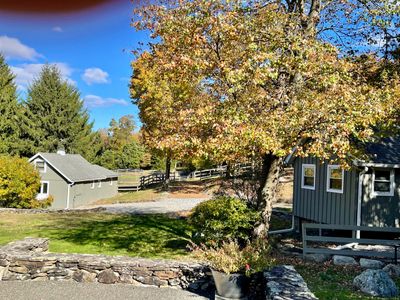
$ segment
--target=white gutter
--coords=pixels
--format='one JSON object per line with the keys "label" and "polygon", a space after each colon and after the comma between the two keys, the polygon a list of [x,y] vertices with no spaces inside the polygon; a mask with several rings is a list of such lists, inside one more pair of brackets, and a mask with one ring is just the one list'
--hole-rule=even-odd
{"label": "white gutter", "polygon": [[68,183],[67,194],[67,202],[66,209],[69,209],[70,207],[70,189],[74,183],[70,183],[69,185]]}
{"label": "white gutter", "polygon": [[[365,167],[359,174],[358,190],[357,213],[357,226],[361,226],[361,221],[362,199],[362,189],[364,178],[364,176],[368,170],[368,167]],[[360,239],[360,232],[358,229],[356,232],[356,238],[359,239]]]}

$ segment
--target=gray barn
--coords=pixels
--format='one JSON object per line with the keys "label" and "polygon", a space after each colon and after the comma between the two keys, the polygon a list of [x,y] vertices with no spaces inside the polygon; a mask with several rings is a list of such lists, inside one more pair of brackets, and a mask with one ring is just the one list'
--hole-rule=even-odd
{"label": "gray barn", "polygon": [[294,190],[293,197],[294,215],[299,219],[329,224],[388,227],[400,227],[400,138],[386,138],[379,143],[367,145],[366,150],[370,161],[355,161],[351,170],[342,170],[339,165],[322,162],[315,158],[292,158],[291,162],[294,167]]}
{"label": "gray barn", "polygon": [[100,166],[91,164],[78,154],[65,154],[62,150],[57,153],[38,153],[29,160],[39,170],[41,177],[41,186],[37,198],[42,199],[46,198],[50,195],[54,197],[54,201],[51,207],[55,209],[75,208],[100,199],[114,197],[117,193],[118,187],[117,185],[118,175],[111,171]]}

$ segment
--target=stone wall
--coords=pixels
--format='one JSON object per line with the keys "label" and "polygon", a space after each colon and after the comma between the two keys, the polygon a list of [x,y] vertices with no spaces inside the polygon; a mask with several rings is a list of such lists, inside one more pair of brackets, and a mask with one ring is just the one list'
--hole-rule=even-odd
{"label": "stone wall", "polygon": [[206,266],[197,263],[166,260],[154,260],[117,256],[92,255],[80,254],[66,254],[48,253],[48,239],[36,239],[28,238],[23,240],[8,244],[0,249],[0,281],[17,280],[31,280],[35,281],[56,280],[73,280],[79,282],[96,282],[108,284],[117,283],[122,283],[136,285],[149,285],[161,287],[167,286],[195,290],[205,290],[209,288],[211,279],[207,274],[209,270]]}

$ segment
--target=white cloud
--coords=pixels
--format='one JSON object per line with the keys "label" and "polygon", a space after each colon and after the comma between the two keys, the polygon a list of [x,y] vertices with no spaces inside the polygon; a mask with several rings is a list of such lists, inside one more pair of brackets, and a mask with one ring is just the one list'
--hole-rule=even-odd
{"label": "white cloud", "polygon": [[107,107],[114,105],[120,105],[125,106],[129,105],[129,102],[123,99],[109,98],[103,98],[99,96],[95,95],[88,95],[84,97],[84,103],[87,108]]}
{"label": "white cloud", "polygon": [[87,68],[82,76],[82,79],[89,85],[94,84],[98,84],[109,83],[109,74],[101,69],[99,68]]}
{"label": "white cloud", "polygon": [[1,36],[0,37],[0,53],[1,53],[7,58],[19,59],[26,60],[34,61],[38,58],[43,56],[37,52],[36,51],[36,50],[22,43],[16,38],[9,37],[5,35]]}
{"label": "white cloud", "polygon": [[[38,64],[23,64],[16,66],[11,66],[11,70],[16,76],[16,82],[20,90],[25,90],[32,82],[36,78],[37,78],[44,64]],[[60,62],[56,62],[51,65],[56,65],[60,72],[63,79],[76,86],[76,82],[71,79],[70,77],[73,71],[71,67],[68,64]]]}
{"label": "white cloud", "polygon": [[60,26],[56,26],[52,28],[52,31],[61,33],[62,31],[63,33],[63,30]]}

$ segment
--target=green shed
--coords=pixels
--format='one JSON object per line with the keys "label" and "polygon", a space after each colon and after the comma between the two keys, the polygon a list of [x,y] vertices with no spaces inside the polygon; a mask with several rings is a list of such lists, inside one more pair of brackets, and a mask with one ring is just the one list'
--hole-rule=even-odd
{"label": "green shed", "polygon": [[37,168],[40,173],[41,179],[41,187],[36,199],[46,199],[50,194],[54,199],[51,209],[68,209],[86,205],[92,202],[100,199],[114,197],[118,192],[118,174],[100,166],[91,164],[78,154],[66,154],[63,150],[56,153],[38,153],[28,160]]}
{"label": "green shed", "polygon": [[400,227],[400,137],[393,137],[383,139],[376,143],[366,144],[366,152],[369,158],[367,161],[355,160],[350,170],[342,170],[340,166],[311,157],[303,158],[293,156],[287,159],[287,162],[293,164],[294,172],[293,208],[296,219],[328,224],[386,227]]}

